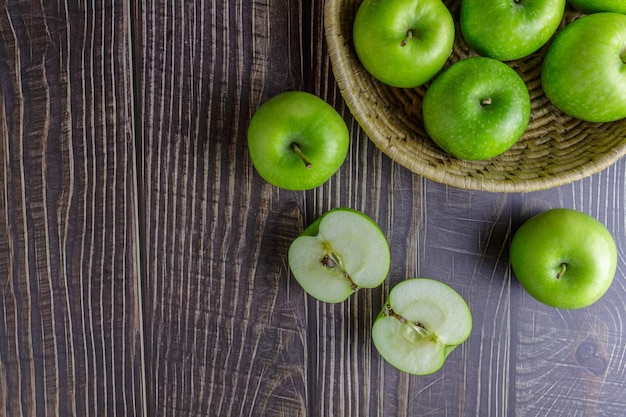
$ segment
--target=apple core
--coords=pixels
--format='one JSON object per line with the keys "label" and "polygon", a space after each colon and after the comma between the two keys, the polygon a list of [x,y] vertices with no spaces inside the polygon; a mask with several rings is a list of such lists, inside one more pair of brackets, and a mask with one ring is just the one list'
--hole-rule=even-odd
{"label": "apple core", "polygon": [[323,266],[327,268],[332,272],[336,269],[342,274],[342,278],[348,281],[353,292],[355,292],[360,288],[352,279],[349,274],[344,267],[340,257],[331,250],[328,244],[323,245],[326,247],[328,252],[324,256],[320,261]]}
{"label": "apple core", "polygon": [[397,319],[401,323],[403,324],[401,332],[404,337],[411,343],[417,343],[426,339],[432,339],[434,335],[426,329],[426,327],[420,322],[413,322],[394,312],[390,305],[387,305],[384,310],[383,314]]}

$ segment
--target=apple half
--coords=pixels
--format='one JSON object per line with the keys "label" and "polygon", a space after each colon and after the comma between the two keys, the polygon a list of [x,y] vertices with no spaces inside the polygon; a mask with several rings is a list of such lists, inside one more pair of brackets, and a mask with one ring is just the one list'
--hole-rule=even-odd
{"label": "apple half", "polygon": [[319,300],[330,303],[342,302],[360,288],[373,288],[378,286],[386,279],[390,266],[390,251],[386,237],[377,224],[365,214],[356,210],[342,207],[328,211],[305,229],[303,233],[291,243],[288,253],[288,263],[294,277],[307,293]]}
{"label": "apple half", "polygon": [[374,323],[372,331],[372,337],[375,347],[384,359],[399,370],[414,375],[429,375],[441,369],[448,355],[459,345],[469,338],[472,327],[472,316],[468,305],[461,295],[448,285],[442,282],[427,278],[412,278],[399,283],[392,289],[384,306]]}

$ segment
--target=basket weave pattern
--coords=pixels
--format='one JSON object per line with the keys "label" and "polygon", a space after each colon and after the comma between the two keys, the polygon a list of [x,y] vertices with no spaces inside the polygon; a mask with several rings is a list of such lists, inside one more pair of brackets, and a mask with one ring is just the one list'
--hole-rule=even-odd
{"label": "basket weave pattern", "polygon": [[[521,192],[541,190],[573,182],[603,170],[626,154],[626,119],[611,123],[589,123],[567,116],[554,107],[544,95],[540,81],[541,67],[546,46],[527,58],[507,63],[518,72],[527,85],[531,99],[531,119],[525,134],[508,152],[486,161],[466,161],[452,157],[436,146],[426,134],[421,115],[421,104],[427,85],[413,89],[400,89],[387,86],[374,79],[361,65],[353,48],[352,31],[354,17],[362,0],[325,0],[325,34],[334,74],[340,90],[350,110],[372,142],[391,159],[415,173],[429,179],[463,189],[497,192]],[[463,40],[458,23],[460,0],[444,0],[457,23],[454,49],[446,65],[467,57],[477,55]],[[562,26],[581,15],[567,8]]]}

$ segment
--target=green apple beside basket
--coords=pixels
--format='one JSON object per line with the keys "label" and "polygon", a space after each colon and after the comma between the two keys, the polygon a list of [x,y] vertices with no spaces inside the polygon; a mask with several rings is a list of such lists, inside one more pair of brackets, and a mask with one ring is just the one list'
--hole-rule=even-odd
{"label": "green apple beside basket", "polygon": [[[333,71],[340,90],[350,110],[372,142],[391,159],[415,173],[431,180],[459,188],[495,192],[525,192],[546,189],[579,180],[607,168],[626,154],[626,119],[610,123],[594,123],[584,122],[566,115],[555,108],[544,95],[540,83],[541,66],[546,47],[529,57],[508,63],[524,78],[531,97],[531,119],[524,136],[507,152],[487,161],[465,161],[450,156],[435,145],[426,134],[422,121],[421,103],[427,87],[400,89],[387,86],[374,79],[361,65],[354,50],[352,39],[352,28],[354,17],[362,0],[326,0],[324,13],[325,35]],[[464,42],[457,25],[457,33],[453,52],[447,65],[464,58],[477,55]],[[454,16],[458,16],[460,0],[443,0]],[[578,14],[568,9],[565,16],[565,22],[572,21]]]}

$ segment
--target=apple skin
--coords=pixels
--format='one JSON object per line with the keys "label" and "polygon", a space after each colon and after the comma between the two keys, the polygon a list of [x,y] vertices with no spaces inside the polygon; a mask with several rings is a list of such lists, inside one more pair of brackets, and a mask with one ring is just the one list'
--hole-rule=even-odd
{"label": "apple skin", "polygon": [[[349,132],[345,122],[339,113],[329,104],[315,95],[302,91],[289,91],[277,95],[263,103],[253,115],[248,128],[248,147],[251,160],[259,175],[269,183],[278,187],[291,190],[306,190],[320,186],[336,173],[343,163],[347,155],[349,144]],[[294,143],[298,146],[301,152],[310,164],[310,168],[294,149]]]}
{"label": "apple skin", "polygon": [[530,99],[527,87],[522,79],[512,68],[498,60],[486,57],[471,57],[456,62],[435,78],[427,90],[422,104],[424,126],[428,134],[435,143],[446,152],[458,158],[468,160],[485,160],[503,153],[515,144],[525,131],[530,119]]}
{"label": "apple skin", "polygon": [[559,27],[565,11],[565,0],[537,0],[533,1],[493,0],[463,0],[461,3],[460,24],[463,36],[470,47],[482,55],[505,61],[509,61],[523,58],[533,53],[546,44]]}
{"label": "apple skin", "polygon": [[617,250],[615,242],[610,232],[601,222],[582,212],[565,208],[558,208],[545,211],[526,221],[515,233],[510,246],[510,260],[513,271],[526,291],[537,300],[547,305],[562,309],[577,309],[586,307],[594,303],[604,295],[613,281],[617,266]]}
{"label": "apple skin", "polygon": [[[327,303],[340,303],[361,288],[374,288],[380,285],[386,278],[390,268],[390,251],[386,237],[376,222],[364,213],[354,209],[339,206],[323,214],[307,227],[291,244],[288,253],[288,265],[295,279],[310,296]],[[330,257],[337,265],[329,266],[325,261]],[[331,226],[326,222],[331,221]]]}
{"label": "apple skin", "polygon": [[[353,27],[353,41],[358,58],[366,70],[375,78],[388,85],[401,88],[411,88],[419,86],[430,80],[442,69],[453,49],[455,33],[455,26],[451,13],[441,0],[364,0],[356,14]],[[413,34],[407,39],[409,31]]]}
{"label": "apple skin", "polygon": [[580,11],[588,14],[600,12],[614,12],[619,13],[626,14],[626,2],[622,0],[568,0],[571,6]]}
{"label": "apple skin", "polygon": [[615,13],[598,13],[584,16],[567,25],[562,31],[558,32],[545,54],[541,76],[542,86],[546,96],[559,110],[578,119],[591,122],[610,122],[626,118],[626,15]]}

